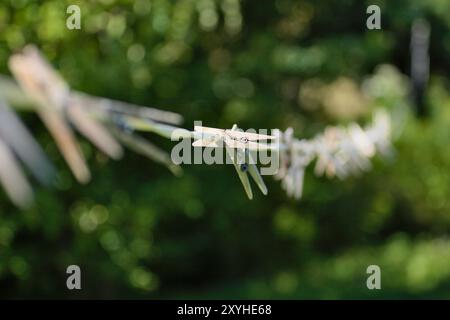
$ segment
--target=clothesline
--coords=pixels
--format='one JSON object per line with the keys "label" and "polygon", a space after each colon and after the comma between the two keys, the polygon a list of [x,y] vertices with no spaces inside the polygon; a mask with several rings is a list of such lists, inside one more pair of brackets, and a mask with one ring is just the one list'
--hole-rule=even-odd
{"label": "clothesline", "polygon": [[[51,133],[65,159],[77,180],[83,184],[90,180],[90,173],[80,148],[72,132],[72,126],[112,159],[120,159],[123,153],[122,145],[165,165],[177,176],[182,172],[179,164],[174,162],[170,155],[136,133],[138,131],[149,131],[171,140],[184,139],[194,140],[191,146],[200,147],[225,148],[234,165],[248,197],[254,197],[248,178],[253,179],[264,195],[268,192],[252,152],[270,151],[274,153],[279,161],[278,170],[273,174],[282,184],[288,195],[298,199],[302,197],[304,173],[307,167],[316,159],[315,174],[341,178],[371,169],[370,159],[377,153],[387,156],[392,155],[390,115],[383,109],[375,111],[373,122],[362,128],[356,122],[347,126],[327,127],[324,132],[311,139],[295,139],[293,129],[289,128],[283,132],[278,129],[272,130],[271,135],[240,131],[236,124],[230,129],[211,128],[194,125],[193,131],[178,127],[183,119],[181,115],[171,112],[88,95],[71,89],[34,46],[28,46],[20,53],[12,56],[9,63],[10,69],[17,83],[4,77],[0,77],[0,96],[9,103],[27,105],[37,112]],[[10,167],[14,166],[15,180],[0,170],[0,181],[14,202],[21,207],[30,202],[32,192],[25,177],[21,175],[17,165],[13,162],[14,156],[8,152],[8,148],[13,150],[24,143],[16,139],[9,139],[0,151],[0,159],[7,159]],[[19,158],[26,164],[30,162],[30,158],[40,157],[40,167],[50,167],[40,151]],[[39,167],[29,169],[38,176]],[[5,139],[0,130],[0,144]],[[32,137],[28,134],[26,140],[31,141]],[[19,130],[17,126],[12,129]],[[51,175],[51,170],[46,171]]]}

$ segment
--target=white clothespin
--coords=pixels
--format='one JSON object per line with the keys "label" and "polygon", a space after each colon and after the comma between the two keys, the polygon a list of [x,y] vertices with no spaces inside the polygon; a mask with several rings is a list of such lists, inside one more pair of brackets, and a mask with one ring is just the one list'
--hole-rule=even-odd
{"label": "white clothespin", "polygon": [[153,132],[169,139],[177,137],[178,138],[190,138],[191,134],[190,131],[182,129],[166,124],[147,119],[142,119],[137,116],[133,116],[129,115],[125,112],[119,112],[103,110],[104,114],[101,115],[101,118],[109,122],[112,133],[125,145],[136,152],[164,165],[176,176],[180,176],[182,173],[182,168],[172,162],[170,155],[134,132],[137,131],[144,131]]}
{"label": "white clothespin", "polygon": [[336,131],[338,143],[335,154],[332,158],[335,164],[336,170],[336,176],[341,179],[345,178],[351,174],[356,174],[361,171],[366,170],[370,167],[370,163],[365,156],[363,156],[359,149],[355,144],[347,129],[341,127],[337,127]]}
{"label": "white clothespin", "polygon": [[361,154],[363,156],[367,158],[370,158],[374,156],[375,152],[375,146],[364,131],[358,124],[355,123],[350,125],[348,129],[349,135],[352,141],[357,149]]}

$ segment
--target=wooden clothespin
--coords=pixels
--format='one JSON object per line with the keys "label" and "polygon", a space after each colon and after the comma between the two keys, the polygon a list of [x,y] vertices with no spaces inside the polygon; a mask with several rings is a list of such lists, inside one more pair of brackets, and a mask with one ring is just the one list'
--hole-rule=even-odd
{"label": "wooden clothespin", "polygon": [[199,126],[194,126],[194,137],[195,141],[192,145],[195,147],[225,147],[235,149],[244,149],[252,151],[272,150],[270,146],[259,142],[260,141],[276,139],[274,138],[276,137],[267,135],[237,131],[237,127],[235,124],[232,129],[221,129]]}
{"label": "wooden clothespin", "polygon": [[254,133],[246,133],[238,130],[236,123],[231,130],[197,126],[194,127],[194,141],[192,145],[195,147],[208,147],[221,148],[225,147],[226,151],[232,162],[235,168],[239,178],[249,199],[253,199],[253,194],[248,175],[252,178],[264,195],[267,195],[268,191],[266,186],[261,176],[250,151],[264,150],[265,146],[256,141],[275,139],[275,136],[261,135]]}
{"label": "wooden clothespin", "polygon": [[166,138],[171,139],[176,132],[178,138],[191,138],[191,132],[187,130],[176,127],[172,125],[158,122],[148,119],[143,119],[138,117],[126,115],[115,115],[116,118],[120,118],[122,122],[126,124],[130,128],[137,131],[141,131],[152,132]]}
{"label": "wooden clothespin", "polygon": [[288,193],[288,195],[292,196],[296,199],[300,199],[303,193],[304,175],[306,168],[313,159],[315,155],[315,145],[307,140],[300,140],[294,139],[291,148],[291,157],[289,170],[285,180],[286,189]]}
{"label": "wooden clothespin", "polygon": [[121,127],[123,128],[110,128],[114,134],[122,143],[135,152],[145,156],[154,161],[160,163],[164,165],[176,176],[182,176],[182,171],[181,167],[173,163],[170,157],[170,155],[142,137],[136,134],[131,130]]}
{"label": "wooden clothespin", "polygon": [[26,46],[22,52],[11,57],[9,63],[10,69],[26,94],[38,105],[37,112],[51,133],[65,159],[78,181],[85,183],[90,180],[90,173],[79,146],[69,125],[67,119],[86,137],[100,149],[112,158],[117,159],[122,156],[122,148],[101,124],[94,121],[84,110],[76,97],[71,96],[70,88],[65,82],[53,69],[34,46]]}
{"label": "wooden clothespin", "polygon": [[275,178],[282,180],[282,186],[290,197],[294,197],[296,199],[300,199],[303,193],[304,175],[305,169],[315,156],[314,144],[305,140],[299,140],[294,138],[294,131],[291,127],[282,132],[280,131],[276,134],[280,140],[280,145],[284,146],[280,151],[280,168]]}
{"label": "wooden clothespin", "polygon": [[47,185],[52,182],[54,175],[54,170],[51,164],[40,147],[16,115],[1,98],[0,101],[0,182],[11,200],[16,205],[21,208],[26,208],[33,202],[33,191],[26,177],[23,173],[19,164],[20,159],[40,182]]}
{"label": "wooden clothespin", "polygon": [[[338,162],[333,158],[335,153],[338,149],[338,138],[337,140],[338,133],[335,127],[327,127],[324,133],[318,136],[314,139],[316,144],[317,158],[316,165],[314,171],[316,175],[320,176],[326,173],[327,177],[332,177],[336,175],[336,165]],[[338,170],[340,169],[338,166]]]}
{"label": "wooden clothespin", "polygon": [[14,204],[21,208],[27,208],[33,201],[33,191],[28,181],[22,171],[13,153],[8,146],[3,140],[0,135],[0,182],[11,200]]}
{"label": "wooden clothespin", "polygon": [[154,122],[178,125],[183,122],[183,117],[179,114],[172,112],[148,107],[115,100],[92,96],[79,92],[74,92],[73,95],[79,99],[86,110],[87,111],[104,120],[108,120],[108,117],[115,115],[127,116],[139,119],[145,119]]}
{"label": "wooden clothespin", "polygon": [[114,135],[125,145],[132,150],[153,160],[164,165],[176,176],[181,176],[183,171],[180,166],[173,163],[169,154],[137,134],[133,132],[138,129],[131,120],[130,122],[128,117],[118,114],[111,117],[111,120],[114,125],[110,128]]}
{"label": "wooden clothespin", "polygon": [[392,138],[391,119],[387,111],[383,109],[379,109],[374,115],[373,122],[366,131],[367,135],[374,145],[376,150],[383,156],[387,158],[391,158],[394,154],[394,150],[392,146],[391,140]]}
{"label": "wooden clothespin", "polygon": [[279,167],[274,179],[280,180],[284,179],[288,173],[290,162],[290,153],[293,140],[293,128],[289,127],[283,132],[277,128],[274,132],[274,136],[278,142],[278,145],[283,146],[283,148],[279,148],[278,152],[279,158]]}
{"label": "wooden clothespin", "polygon": [[42,149],[15,113],[15,112],[11,110],[6,102],[0,97],[0,136],[3,141],[26,166],[41,184],[50,185],[55,175],[55,171],[53,166],[46,156]]}

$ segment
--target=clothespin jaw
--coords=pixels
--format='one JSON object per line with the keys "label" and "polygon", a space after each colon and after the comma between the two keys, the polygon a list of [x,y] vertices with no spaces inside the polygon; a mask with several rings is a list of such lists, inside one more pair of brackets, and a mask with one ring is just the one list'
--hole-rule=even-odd
{"label": "clothespin jaw", "polygon": [[252,189],[249,180],[247,172],[248,172],[249,168],[249,167],[242,159],[242,150],[238,150],[231,148],[226,148],[226,151],[230,158],[234,166],[240,180],[249,199],[251,200],[253,197]]}
{"label": "clothespin jaw", "polygon": [[191,146],[198,147],[202,147],[225,148],[227,154],[230,158],[234,166],[240,180],[249,199],[253,199],[253,194],[248,176],[249,174],[263,194],[267,196],[268,190],[261,176],[250,151],[272,150],[270,146],[259,143],[259,141],[275,139],[275,136],[264,135],[239,131],[236,124],[230,129],[221,129],[199,126],[194,126],[193,136],[195,140]]}
{"label": "clothespin jaw", "polygon": [[248,171],[260,190],[264,195],[268,195],[268,190],[260,173],[258,167],[257,167],[253,158],[249,150],[245,148],[245,151],[247,155],[246,157],[249,161],[248,167]]}
{"label": "clothespin jaw", "polygon": [[[250,175],[261,191],[265,195],[269,194],[267,188],[261,176],[253,158],[251,154],[248,149],[244,148],[239,149],[230,147],[229,148],[227,143],[226,150],[232,161],[238,175],[249,199],[253,199],[253,194],[248,175]],[[233,134],[239,129],[235,123],[231,130],[226,130],[231,132],[233,136],[240,136]]]}

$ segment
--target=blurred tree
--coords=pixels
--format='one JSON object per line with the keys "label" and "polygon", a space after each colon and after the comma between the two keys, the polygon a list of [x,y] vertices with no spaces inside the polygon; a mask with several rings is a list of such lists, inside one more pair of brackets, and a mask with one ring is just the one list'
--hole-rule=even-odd
{"label": "blurred tree", "polygon": [[[93,182],[86,186],[77,185],[46,131],[33,113],[21,115],[60,171],[56,190],[37,189],[37,205],[19,213],[0,192],[0,297],[41,297],[115,298],[126,297],[296,297],[307,298],[374,297],[449,297],[450,275],[448,271],[450,212],[448,175],[450,168],[448,79],[450,44],[448,0],[348,1],[277,0],[260,2],[232,0],[133,0],[59,1],[7,0],[0,3],[0,73],[8,73],[7,60],[11,53],[30,43],[36,43],[74,88],[93,94],[180,112],[185,116],[187,128],[199,118],[207,126],[229,127],[237,121],[242,128],[284,128],[291,125],[301,137],[311,137],[328,124],[363,119],[376,106],[401,109],[406,103],[407,82],[399,72],[408,73],[410,24],[417,17],[426,17],[431,27],[431,81],[427,98],[433,114],[425,124],[404,115],[396,124],[403,127],[394,163],[377,163],[370,174],[344,181],[316,179],[308,169],[303,201],[288,200],[276,182],[268,181],[270,194],[248,201],[230,167],[187,166],[181,180],[136,154],[128,153],[121,162],[112,162],[83,140],[82,147],[92,169]],[[365,288],[365,270],[370,263],[382,266],[383,290],[374,294]],[[74,263],[82,268],[82,292],[67,291],[65,268]],[[382,30],[366,30],[366,7],[370,4],[379,4],[382,14]],[[66,6],[73,4],[81,7],[81,30],[66,29]],[[398,67],[379,69],[385,62]],[[171,147],[170,141],[160,140],[162,146]]]}

